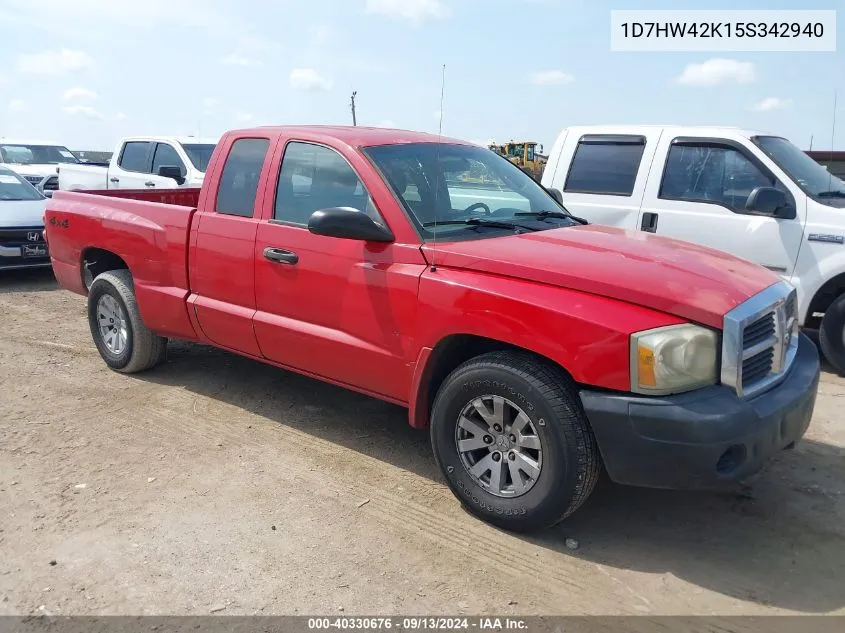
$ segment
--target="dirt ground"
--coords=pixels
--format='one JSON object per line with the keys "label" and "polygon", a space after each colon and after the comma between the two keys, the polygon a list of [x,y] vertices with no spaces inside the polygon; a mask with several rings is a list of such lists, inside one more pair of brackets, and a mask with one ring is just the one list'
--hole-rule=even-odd
{"label": "dirt ground", "polygon": [[[826,372],[808,437],[793,451],[782,454],[755,480],[748,495],[691,494],[624,488],[603,481],[586,505],[567,522],[545,533],[525,538],[498,531],[466,514],[442,482],[431,457],[427,434],[410,429],[400,408],[206,347],[171,342],[168,364],[140,376],[123,376],[106,369],[89,337],[84,298],[59,290],[50,272],[0,274],[0,614],[502,614],[714,614],[845,613],[845,380]],[[580,542],[577,551],[566,548],[567,537]]]}

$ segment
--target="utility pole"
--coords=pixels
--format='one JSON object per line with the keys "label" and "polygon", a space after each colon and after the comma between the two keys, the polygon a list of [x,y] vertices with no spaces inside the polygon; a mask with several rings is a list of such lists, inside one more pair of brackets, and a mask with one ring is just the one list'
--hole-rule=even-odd
{"label": "utility pole", "polygon": [[351,97],[351,109],[353,122],[353,126],[357,126],[356,111],[355,99],[358,91],[353,91]]}

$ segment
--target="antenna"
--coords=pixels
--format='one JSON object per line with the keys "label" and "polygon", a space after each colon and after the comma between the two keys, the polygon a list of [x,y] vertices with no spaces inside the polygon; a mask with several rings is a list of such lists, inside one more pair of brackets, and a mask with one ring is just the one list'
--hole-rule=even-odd
{"label": "antenna", "polygon": [[444,63],[442,67],[441,86],[441,92],[439,118],[438,140],[436,152],[435,171],[434,213],[434,232],[432,252],[432,261],[430,271],[435,273],[436,269],[436,263],[435,259],[436,253],[437,227],[438,201],[439,185],[440,153],[440,147],[442,136],[443,108],[445,88],[445,76],[446,66]]}
{"label": "antenna", "polygon": [[834,153],[835,131],[837,96],[837,91],[834,89],[833,110],[833,116],[831,138],[830,161],[828,169],[829,175],[829,179],[828,190],[831,190],[833,174],[831,170],[833,166]]}
{"label": "antenna", "polygon": [[812,134],[810,138],[809,151],[812,151],[813,143],[813,136]]}
{"label": "antenna", "polygon": [[353,126],[357,126],[356,111],[355,99],[358,91],[353,91],[351,97],[351,110],[353,122]]}

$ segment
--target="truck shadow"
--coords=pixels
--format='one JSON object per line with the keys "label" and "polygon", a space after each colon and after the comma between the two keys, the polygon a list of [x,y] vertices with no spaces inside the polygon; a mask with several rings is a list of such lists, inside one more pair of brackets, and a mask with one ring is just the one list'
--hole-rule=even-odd
{"label": "truck shadow", "polygon": [[27,292],[35,292],[54,291],[60,289],[51,268],[47,268],[24,269],[14,270],[4,270],[0,269],[0,294]]}
{"label": "truck shadow", "polygon": [[[825,613],[845,607],[845,452],[839,447],[806,439],[794,450],[779,456],[743,494],[689,493],[628,488],[602,480],[587,504],[563,524],[534,536],[514,536],[532,544],[608,568],[674,576],[695,585],[694,594],[707,589],[742,601],[808,613]],[[209,347],[176,342],[169,345],[169,362],[154,371],[137,375],[137,379],[184,388],[242,409],[436,481],[443,482],[431,456],[427,432],[409,428],[405,409]],[[679,611],[700,611],[693,595],[686,605],[678,605]],[[573,552],[565,546],[566,537],[576,538],[581,546]]]}

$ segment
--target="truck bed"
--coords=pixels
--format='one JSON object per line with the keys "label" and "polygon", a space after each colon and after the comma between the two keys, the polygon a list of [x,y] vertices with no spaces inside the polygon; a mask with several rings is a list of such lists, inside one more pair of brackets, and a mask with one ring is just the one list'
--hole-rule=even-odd
{"label": "truck bed", "polygon": [[187,256],[191,225],[199,196],[199,189],[57,191],[46,205],[44,218],[51,259],[55,275],[63,287],[81,294],[87,294],[84,278],[84,262],[117,255],[132,270],[138,305],[145,322],[152,329],[166,335],[192,339],[195,335],[187,315],[186,299],[189,293]]}
{"label": "truck bed", "polygon": [[201,188],[182,188],[160,189],[152,188],[148,189],[141,189],[77,190],[73,192],[114,198],[127,199],[173,205],[191,207],[197,207]]}

